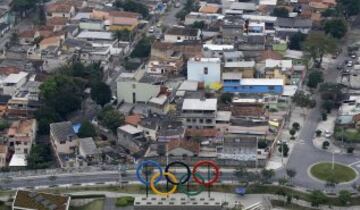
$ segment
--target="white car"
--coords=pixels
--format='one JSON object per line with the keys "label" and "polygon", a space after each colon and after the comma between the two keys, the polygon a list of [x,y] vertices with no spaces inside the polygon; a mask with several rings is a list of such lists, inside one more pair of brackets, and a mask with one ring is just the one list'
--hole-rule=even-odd
{"label": "white car", "polygon": [[325,129],[324,135],[326,138],[330,138],[332,135],[332,133],[330,131],[326,130]]}
{"label": "white car", "polygon": [[149,33],[153,33],[154,32],[154,28],[155,27],[151,26],[148,31]]}
{"label": "white car", "polygon": [[347,63],[347,67],[352,67],[353,65],[353,61],[348,61]]}

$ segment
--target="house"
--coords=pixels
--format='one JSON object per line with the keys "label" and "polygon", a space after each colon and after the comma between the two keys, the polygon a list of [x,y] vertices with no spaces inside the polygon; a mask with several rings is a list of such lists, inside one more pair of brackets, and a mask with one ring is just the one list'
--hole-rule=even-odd
{"label": "house", "polygon": [[196,142],[197,141],[185,140],[180,139],[178,140],[173,140],[168,143],[167,144],[167,156],[176,157],[196,157],[199,155],[200,151],[200,143]]}
{"label": "house", "polygon": [[243,41],[243,37],[245,22],[243,19],[237,17],[231,16],[227,16],[223,19],[223,23],[221,26],[220,30],[222,34],[222,37],[224,44],[233,44],[241,41],[242,39]]}
{"label": "house", "polygon": [[155,59],[164,60],[172,60],[170,61],[187,59],[193,57],[201,57],[202,55],[202,43],[198,41],[194,41],[178,42],[174,43],[166,42],[155,41],[152,46],[151,49],[151,59],[157,60]]}
{"label": "house", "polygon": [[99,161],[100,159],[100,153],[98,150],[93,138],[91,137],[87,137],[89,138],[79,138],[79,155],[85,159],[90,163],[95,163]]}
{"label": "house", "polygon": [[265,50],[266,39],[266,35],[264,34],[248,34],[248,35],[243,37],[243,39],[238,45],[238,50],[245,51],[261,51]]}
{"label": "house", "polygon": [[188,60],[187,65],[187,79],[190,80],[196,81],[203,82],[208,85],[212,83],[220,82],[221,78],[221,60],[218,58],[202,58],[196,57]]}
{"label": "house", "polygon": [[43,50],[49,47],[60,47],[61,41],[62,41],[62,37],[60,36],[50,36],[52,37],[44,38],[39,44],[40,51],[41,50]]}
{"label": "house", "polygon": [[229,77],[223,78],[224,90],[224,92],[240,93],[249,94],[282,94],[283,90],[284,83],[283,79],[275,79],[253,78],[254,79],[246,78],[242,78],[238,77],[230,78]]}
{"label": "house", "polygon": [[9,149],[9,150],[13,151],[16,154],[23,154],[27,155],[30,154],[31,149],[34,142],[36,138],[37,126],[37,121],[34,119],[26,119],[22,120],[14,121],[9,128],[7,134]]}
{"label": "house", "polygon": [[293,67],[292,60],[282,60],[266,59],[265,62],[265,73],[264,71],[265,78],[272,78],[283,79],[286,85],[287,84],[290,82],[289,79],[293,71]]}
{"label": "house", "polygon": [[52,3],[48,5],[47,4],[46,10],[47,16],[50,17],[61,17],[70,18],[74,16],[76,11],[74,5],[68,2],[64,1],[60,1]]}
{"label": "house", "polygon": [[203,53],[204,57],[213,58],[220,58],[223,56],[224,52],[229,51],[233,51],[234,49],[234,45],[230,44],[204,44],[203,47]]}
{"label": "house", "polygon": [[200,31],[201,30],[188,27],[176,26],[175,26],[171,28],[164,34],[164,42],[169,42],[171,43],[195,40],[200,40]]}
{"label": "house", "polygon": [[157,114],[164,115],[168,113],[170,108],[169,102],[169,98],[166,94],[162,94],[156,97],[152,97],[149,101],[148,104],[151,111],[152,112]]}
{"label": "house", "polygon": [[140,152],[144,143],[146,143],[146,138],[145,140],[143,131],[131,125],[125,125],[118,128],[117,131],[118,140],[117,143],[123,147],[129,150],[132,154]]}
{"label": "house", "polygon": [[256,11],[257,10],[257,6],[256,3],[250,2],[236,2],[232,1],[232,2],[229,9],[228,10],[224,9],[223,10],[224,13],[227,14],[232,13],[232,11],[239,12],[241,12],[241,14],[252,13]]}
{"label": "house", "polygon": [[82,30],[97,31],[101,31],[105,29],[104,21],[103,20],[91,19],[81,18],[79,24],[79,28]]}
{"label": "house", "polygon": [[31,117],[40,106],[39,98],[40,92],[40,88],[41,82],[33,81],[28,81],[24,86],[20,88],[20,90],[16,92],[8,102],[7,105],[7,115],[10,117]]}
{"label": "house", "polygon": [[184,99],[182,107],[182,111],[181,116],[183,120],[183,122],[186,128],[193,128],[197,129],[206,128],[214,128],[216,124],[217,101],[217,99]]}
{"label": "house", "polygon": [[124,73],[120,74],[119,79],[117,83],[117,95],[118,101],[122,101],[127,103],[148,102],[152,97],[156,97],[159,95],[162,84],[166,79],[160,76],[151,75],[147,75],[141,70],[134,73]]}
{"label": "house", "polygon": [[199,13],[212,14],[217,13],[221,10],[220,9],[221,6],[217,4],[207,4],[207,3],[203,5],[199,8]]}
{"label": "house", "polygon": [[93,9],[92,13],[90,14],[90,18],[105,21],[105,25],[107,26],[108,30],[114,31],[115,30],[122,30],[126,29],[130,31],[134,30],[137,26],[139,23],[140,14],[132,12],[119,11],[111,10],[105,10]]}
{"label": "house", "polygon": [[0,168],[6,167],[7,165],[8,153],[9,155],[8,151],[8,147],[7,145],[2,143],[1,145],[0,143]]}
{"label": "house", "polygon": [[111,32],[99,31],[81,31],[77,36],[78,40],[79,39],[90,41],[112,41],[113,39],[112,34]]}
{"label": "house", "polygon": [[68,21],[68,19],[64,17],[51,17],[53,18],[48,18],[46,22],[47,27],[48,26],[50,26],[54,27],[53,31],[59,31],[63,29],[67,23]]}
{"label": "house", "polygon": [[25,84],[28,78],[28,73],[24,72],[20,72],[18,73],[13,73],[7,76],[2,82],[3,94],[6,95],[13,95]]}
{"label": "house", "polygon": [[66,121],[62,122],[52,123],[50,125],[50,139],[54,153],[55,153],[57,160],[61,168],[67,167],[73,165],[66,163],[71,160],[71,156],[75,154],[76,151],[79,144],[79,141],[70,121]]}
{"label": "house", "polygon": [[50,210],[48,209],[57,210],[69,210],[70,206],[71,196],[67,195],[62,195],[33,191],[17,190],[14,199],[12,203],[12,210]]}
{"label": "house", "polygon": [[33,43],[36,31],[32,29],[31,30],[27,30],[23,31],[18,34],[19,40],[19,44],[24,45],[31,44]]}
{"label": "house", "polygon": [[146,66],[146,72],[150,74],[169,75],[177,75],[181,72],[183,68],[183,64],[184,64],[182,60],[172,61],[154,60],[150,60]]}
{"label": "house", "polygon": [[157,134],[157,141],[160,142],[168,142],[172,140],[184,139],[183,138],[185,133],[185,129],[181,121],[176,120],[169,118],[165,118],[159,121],[159,128]]}
{"label": "house", "polygon": [[205,23],[206,24],[210,24],[222,19],[223,17],[223,15],[214,13],[205,13],[195,12],[191,12],[185,16],[184,24],[188,26],[193,24],[193,23],[201,21]]}
{"label": "house", "polygon": [[303,33],[308,34],[312,27],[312,21],[308,19],[292,18],[277,18],[277,20],[275,24],[275,30],[278,32],[299,32]]}
{"label": "house", "polygon": [[224,68],[224,72],[229,72],[240,73],[242,74],[242,78],[253,78],[255,74],[255,61],[225,61]]}

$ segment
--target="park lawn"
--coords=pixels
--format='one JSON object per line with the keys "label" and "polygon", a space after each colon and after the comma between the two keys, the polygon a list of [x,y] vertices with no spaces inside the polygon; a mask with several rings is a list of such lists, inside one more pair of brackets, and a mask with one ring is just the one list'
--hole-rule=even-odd
{"label": "park lawn", "polygon": [[310,171],[313,176],[321,180],[326,181],[332,178],[338,183],[351,181],[351,180],[355,179],[357,175],[355,171],[351,168],[347,166],[334,163],[334,170],[332,170],[332,163],[320,163],[313,166]]}
{"label": "park lawn", "polygon": [[70,207],[70,210],[103,210],[104,208],[104,199],[98,199],[96,200],[95,200],[83,206],[77,207]]}
{"label": "park lawn", "polygon": [[131,196],[123,196],[118,198],[117,197],[115,205],[118,207],[123,207],[133,205],[134,203],[135,198]]}

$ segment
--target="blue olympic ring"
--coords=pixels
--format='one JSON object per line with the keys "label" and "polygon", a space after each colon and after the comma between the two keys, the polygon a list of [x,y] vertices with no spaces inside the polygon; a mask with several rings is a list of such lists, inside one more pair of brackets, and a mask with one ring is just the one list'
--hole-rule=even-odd
{"label": "blue olympic ring", "polygon": [[155,181],[155,185],[156,184],[161,181],[163,174],[161,166],[158,162],[150,160],[145,160],[141,162],[137,168],[136,173],[137,179],[146,186],[150,186],[150,181],[143,178],[141,173],[145,165],[146,166],[152,166],[156,167],[159,171],[160,175],[159,176]]}

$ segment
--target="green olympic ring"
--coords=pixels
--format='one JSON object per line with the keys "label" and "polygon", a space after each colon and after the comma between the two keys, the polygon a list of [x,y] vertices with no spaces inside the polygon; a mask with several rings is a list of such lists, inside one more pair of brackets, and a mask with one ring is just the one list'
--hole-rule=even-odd
{"label": "green olympic ring", "polygon": [[[189,191],[186,186],[186,184],[182,184],[180,183],[178,187],[179,192],[183,193],[190,197],[191,196],[196,196],[198,195],[205,190],[205,189],[204,185],[197,185],[199,186],[199,190],[195,191]],[[195,173],[195,176],[201,180],[202,182],[206,182],[205,181],[204,177],[200,174],[199,173]],[[184,174],[180,179],[180,181],[186,178],[187,174]],[[189,179],[189,181],[188,184],[190,181]]]}

